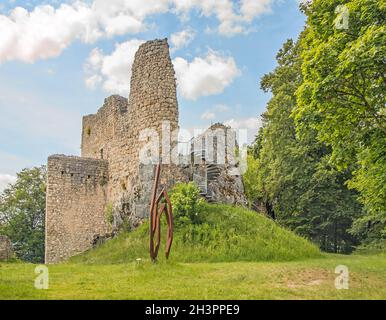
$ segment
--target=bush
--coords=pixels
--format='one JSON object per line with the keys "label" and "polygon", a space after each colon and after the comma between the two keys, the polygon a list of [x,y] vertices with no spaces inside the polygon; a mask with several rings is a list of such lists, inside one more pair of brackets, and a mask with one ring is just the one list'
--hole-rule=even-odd
{"label": "bush", "polygon": [[170,198],[172,203],[174,220],[176,227],[189,224],[198,224],[202,223],[203,219],[202,215],[202,211],[205,201],[200,195],[200,189],[192,182],[188,183],[180,183],[174,186],[174,188],[172,189]]}

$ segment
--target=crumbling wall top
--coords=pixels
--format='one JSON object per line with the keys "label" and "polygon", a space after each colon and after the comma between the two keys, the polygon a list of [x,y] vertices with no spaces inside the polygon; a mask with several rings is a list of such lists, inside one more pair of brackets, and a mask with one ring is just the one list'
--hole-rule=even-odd
{"label": "crumbling wall top", "polygon": [[127,112],[128,104],[128,99],[122,96],[118,95],[112,95],[106,98],[105,99],[103,105],[98,109],[97,113],[85,115],[83,118],[92,118],[103,114],[118,113],[122,114]]}

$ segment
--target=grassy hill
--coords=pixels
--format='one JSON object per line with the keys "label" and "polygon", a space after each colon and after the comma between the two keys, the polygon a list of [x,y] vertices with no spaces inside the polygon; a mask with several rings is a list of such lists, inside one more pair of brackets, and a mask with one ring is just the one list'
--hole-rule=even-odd
{"label": "grassy hill", "polygon": [[[204,223],[197,225],[188,225],[180,227],[176,227],[174,241],[172,248],[170,261],[179,262],[220,262],[243,261],[286,261],[320,257],[321,253],[318,248],[306,240],[280,227],[273,221],[252,211],[239,207],[224,205],[205,204],[203,215],[205,219]],[[115,264],[132,262],[139,258],[143,260],[149,260],[148,245],[148,222],[135,231],[123,233],[102,245],[83,254],[70,259],[70,263],[101,264]],[[164,261],[163,247],[160,248],[159,260]],[[162,230],[166,232],[165,225]]]}

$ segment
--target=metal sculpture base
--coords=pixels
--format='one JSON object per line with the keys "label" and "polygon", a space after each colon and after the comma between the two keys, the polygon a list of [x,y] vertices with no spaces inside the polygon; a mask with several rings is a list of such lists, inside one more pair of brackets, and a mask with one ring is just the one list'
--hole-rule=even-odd
{"label": "metal sculpture base", "polygon": [[[173,223],[172,206],[167,192],[164,187],[157,197],[157,190],[159,185],[159,181],[161,169],[161,164],[157,164],[155,171],[155,177],[151,202],[150,213],[150,257],[154,263],[157,259],[157,258],[161,240],[161,224],[160,220],[163,213],[165,213],[167,224],[167,238],[165,255],[168,260],[169,257],[173,239]],[[156,244],[154,241],[155,235],[157,237]]]}

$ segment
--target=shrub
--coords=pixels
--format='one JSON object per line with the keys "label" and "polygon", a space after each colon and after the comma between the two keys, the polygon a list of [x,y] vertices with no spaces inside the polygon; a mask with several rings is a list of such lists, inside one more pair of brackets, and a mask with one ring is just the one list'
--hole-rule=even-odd
{"label": "shrub", "polygon": [[106,208],[105,210],[105,214],[106,222],[110,225],[108,226],[112,227],[114,221],[113,210],[113,205],[110,203],[109,203]]}
{"label": "shrub", "polygon": [[188,183],[180,183],[174,186],[174,188],[172,189],[170,198],[172,203],[173,209],[174,220],[177,227],[182,225],[191,224],[199,224],[203,222],[202,211],[205,200],[200,196],[200,189],[192,182]]}

